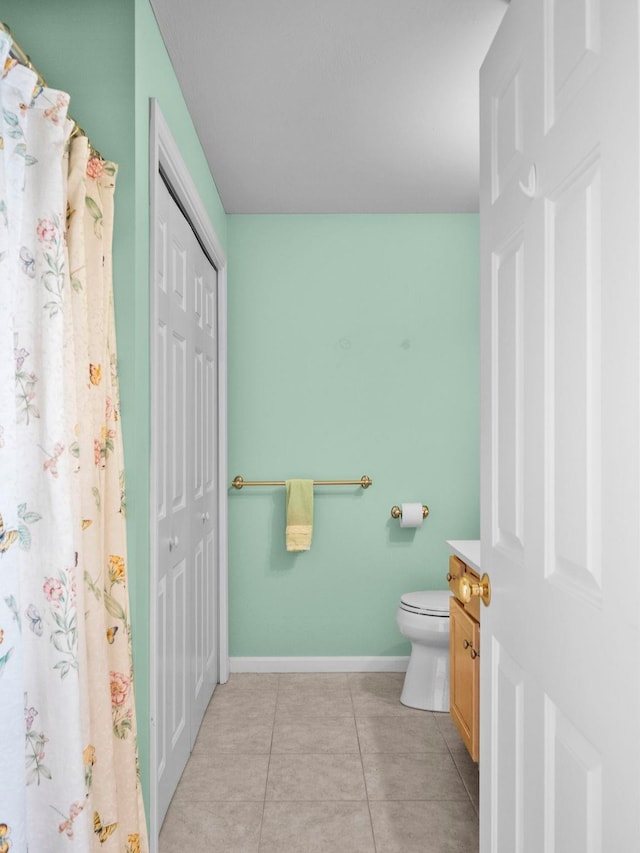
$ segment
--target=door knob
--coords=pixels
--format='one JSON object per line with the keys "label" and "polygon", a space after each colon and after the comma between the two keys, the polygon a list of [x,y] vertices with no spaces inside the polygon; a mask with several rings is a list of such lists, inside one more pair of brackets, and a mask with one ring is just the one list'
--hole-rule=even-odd
{"label": "door knob", "polygon": [[479,582],[471,581],[467,575],[460,577],[458,581],[457,597],[464,603],[470,602],[473,597],[480,597],[486,607],[489,605],[491,598],[491,587],[488,575],[484,573]]}
{"label": "door knob", "polygon": [[207,521],[209,520],[210,516],[209,512],[204,512],[203,514],[202,512],[201,519],[203,524]]}
{"label": "door knob", "polygon": [[174,536],[169,538],[169,550],[171,551],[176,550],[179,544],[179,540],[177,536]]}

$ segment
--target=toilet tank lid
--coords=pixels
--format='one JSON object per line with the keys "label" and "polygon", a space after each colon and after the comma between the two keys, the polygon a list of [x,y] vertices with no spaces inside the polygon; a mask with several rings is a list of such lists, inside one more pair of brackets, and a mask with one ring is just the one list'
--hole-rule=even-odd
{"label": "toilet tank lid", "polygon": [[451,594],[449,590],[430,590],[405,593],[401,597],[401,603],[409,609],[428,614],[439,615],[449,615],[449,601]]}

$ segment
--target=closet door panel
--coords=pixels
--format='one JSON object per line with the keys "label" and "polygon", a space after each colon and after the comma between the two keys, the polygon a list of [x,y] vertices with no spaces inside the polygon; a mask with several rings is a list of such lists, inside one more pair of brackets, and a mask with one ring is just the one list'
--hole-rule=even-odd
{"label": "closet door panel", "polygon": [[156,730],[159,814],[163,818],[190,754],[190,725],[188,675],[189,617],[188,492],[186,460],[188,401],[188,324],[187,301],[190,231],[165,186],[160,186],[159,221],[156,226],[157,274],[155,283],[156,317],[155,335],[156,373],[153,419],[156,432],[153,462],[156,476],[157,512],[156,540],[157,586],[157,710]]}
{"label": "closet door panel", "polygon": [[217,421],[217,391],[215,383],[215,364],[217,324],[215,310],[217,302],[217,273],[193,234],[193,313],[191,323],[192,340],[191,355],[193,367],[192,448],[191,455],[194,478],[191,505],[192,541],[197,557],[194,564],[193,672],[191,712],[191,731],[194,740],[218,678],[218,651],[217,618],[218,598],[216,565],[213,556],[217,552],[215,520],[217,511],[215,497],[216,470],[213,463],[216,457],[217,437],[214,426]]}

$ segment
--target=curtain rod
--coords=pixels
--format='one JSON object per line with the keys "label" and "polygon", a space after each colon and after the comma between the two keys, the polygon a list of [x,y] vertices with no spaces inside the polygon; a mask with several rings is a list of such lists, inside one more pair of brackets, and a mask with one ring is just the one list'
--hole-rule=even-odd
{"label": "curtain rod", "polygon": [[[0,21],[0,30],[6,33],[12,41],[9,54],[22,65],[27,67],[37,75],[38,84],[44,88],[49,88],[45,78],[32,62],[29,56],[19,44],[8,25]],[[91,154],[101,160],[104,160],[98,149],[93,146],[87,134],[77,121],[70,115],[67,117],[72,121],[74,126],[69,138],[78,136],[87,138]]]}
{"label": "curtain rod", "polygon": [[[321,486],[332,485],[358,485],[365,489],[372,485],[372,479],[364,474],[359,480],[314,480],[312,484]],[[231,485],[238,490],[246,486],[285,486],[287,481],[245,481],[243,477],[239,475],[234,478]]]}

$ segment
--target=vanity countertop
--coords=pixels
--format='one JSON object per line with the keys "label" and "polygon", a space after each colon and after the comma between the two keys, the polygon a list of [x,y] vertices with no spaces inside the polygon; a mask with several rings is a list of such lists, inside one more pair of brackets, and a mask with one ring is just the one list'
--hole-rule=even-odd
{"label": "vanity countertop", "polygon": [[454,553],[466,564],[477,571],[478,574],[481,574],[480,560],[480,540],[447,540],[447,544]]}

